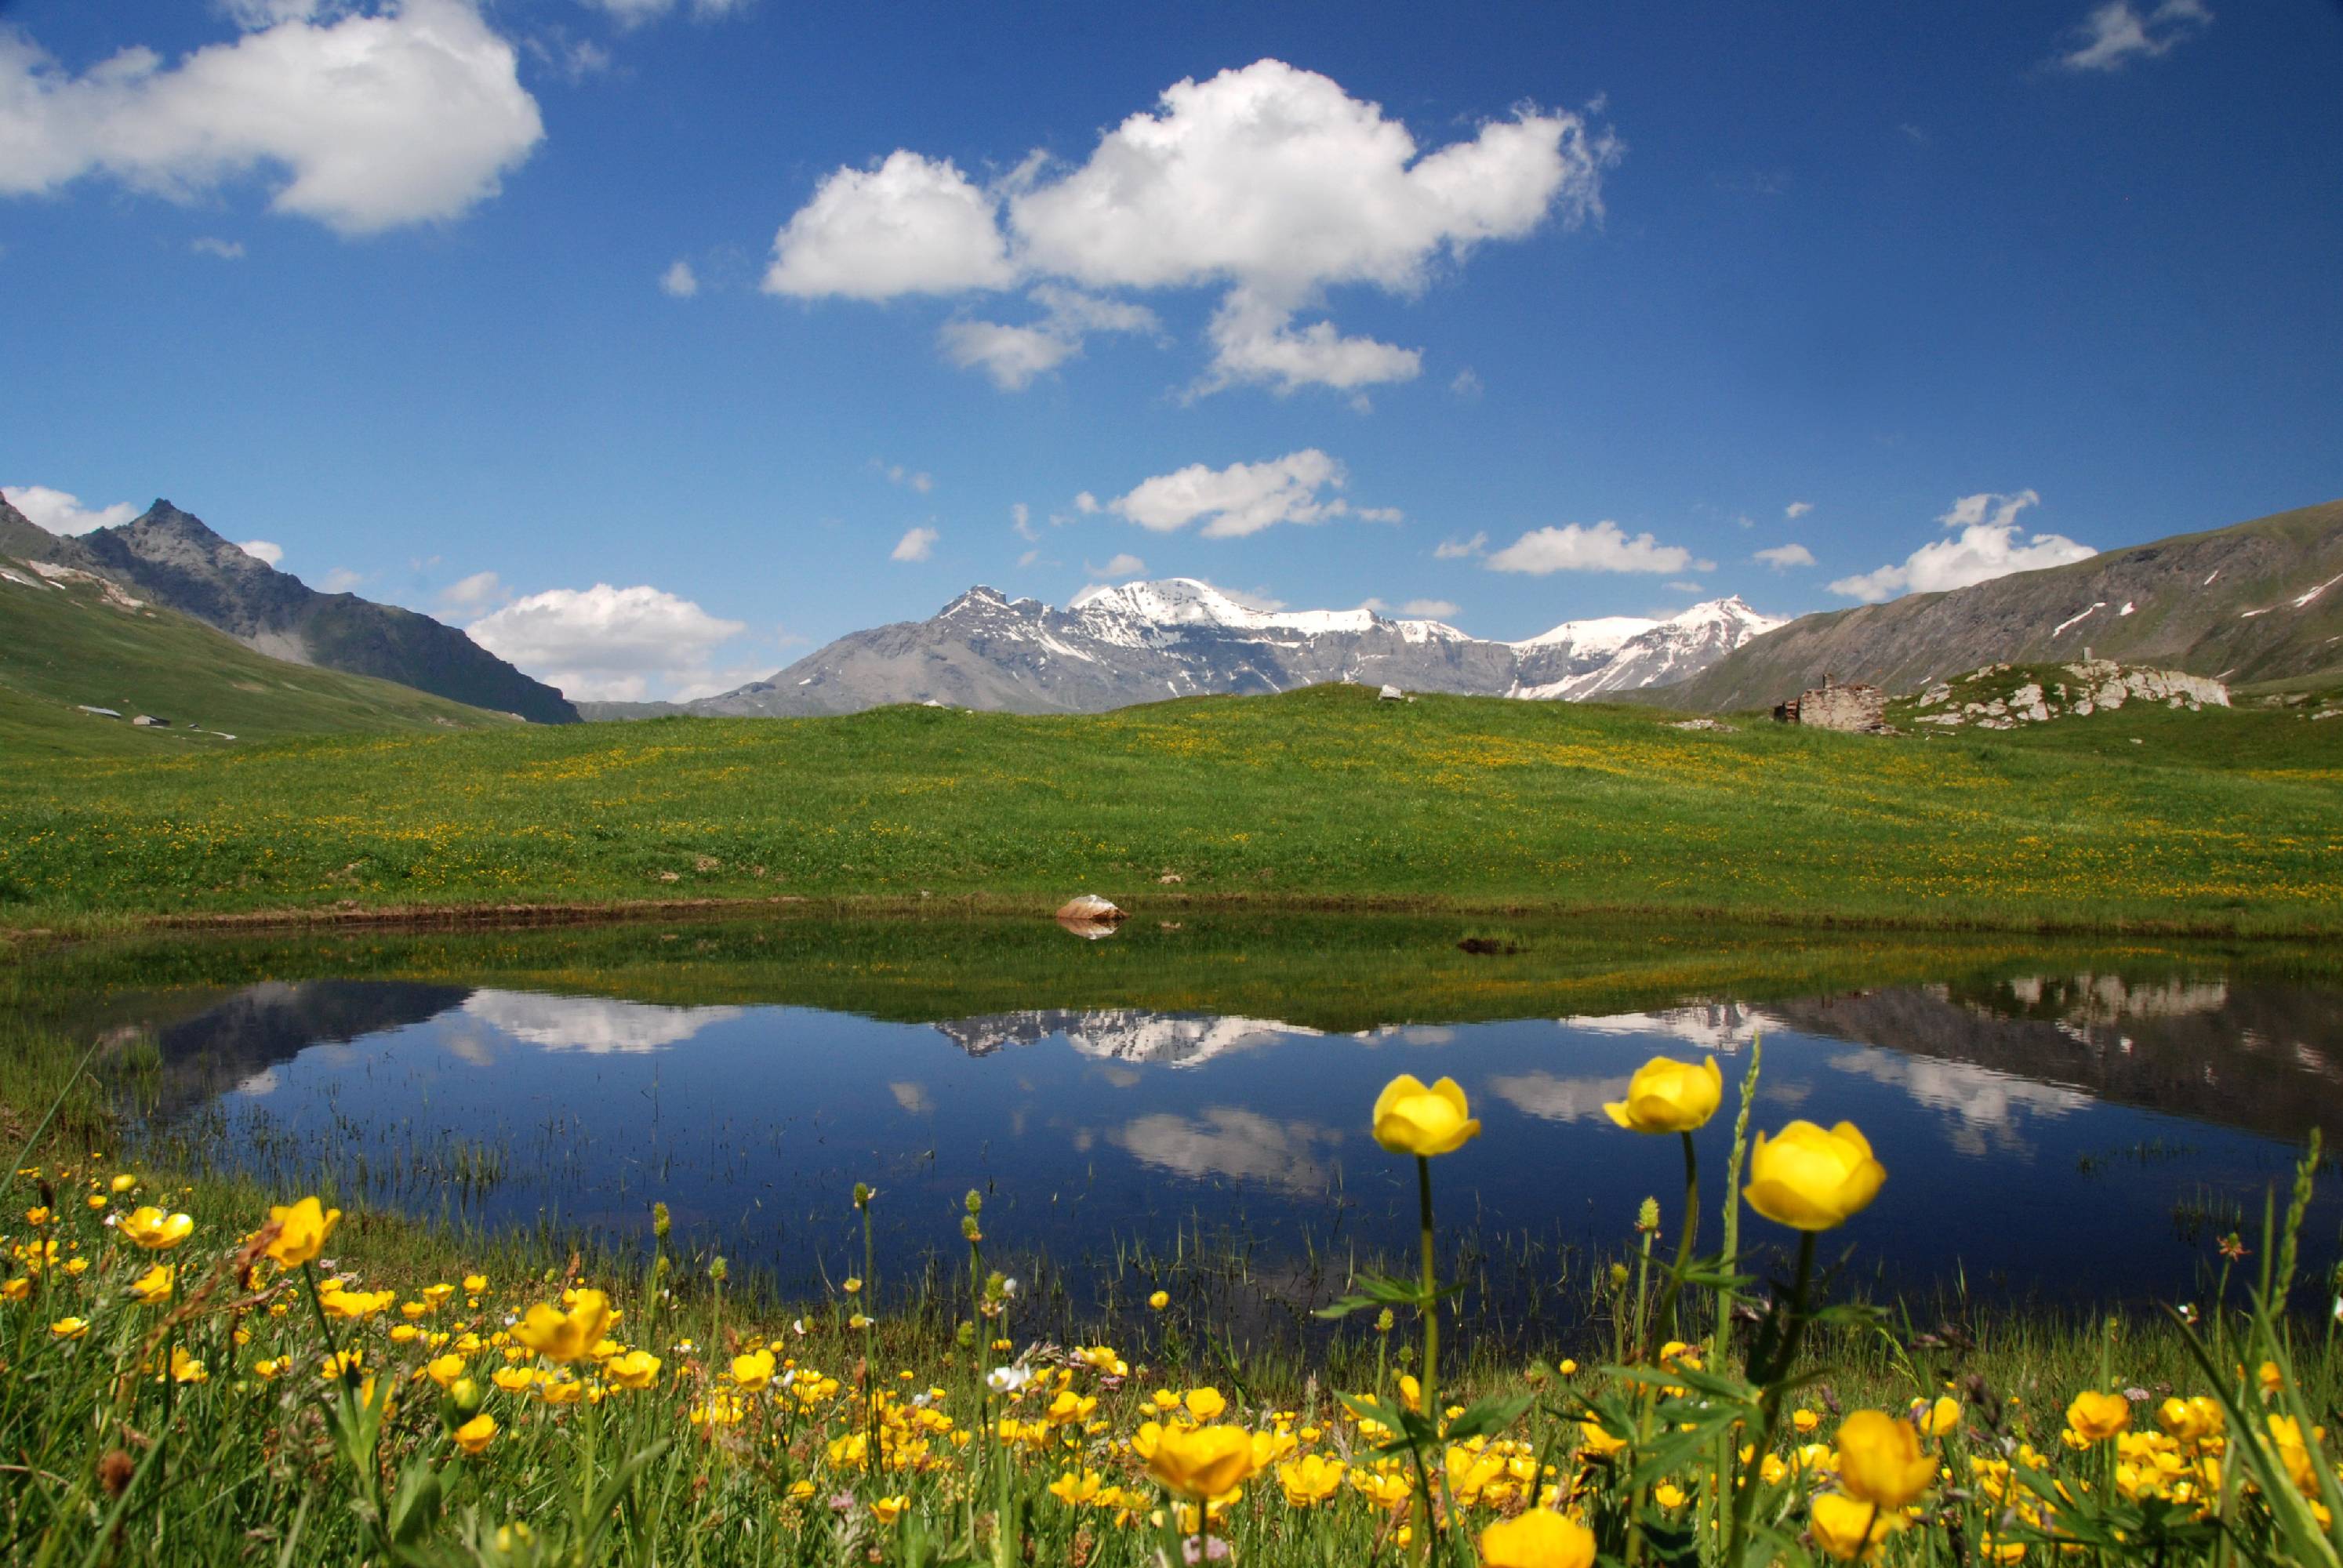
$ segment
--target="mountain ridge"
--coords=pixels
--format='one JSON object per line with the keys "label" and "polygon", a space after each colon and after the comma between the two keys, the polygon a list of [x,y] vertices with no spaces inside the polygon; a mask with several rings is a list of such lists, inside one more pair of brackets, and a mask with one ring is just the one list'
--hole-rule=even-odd
{"label": "mountain ridge", "polygon": [[1617,617],[1564,624],[1520,643],[1478,638],[1437,619],[1391,618],[1373,609],[1288,611],[1253,608],[1197,579],[1173,578],[1084,588],[1061,609],[978,584],[925,620],[895,622],[842,637],[769,678],[717,696],[679,705],[585,705],[588,718],[631,718],[660,713],[776,717],[844,713],[900,701],[1023,712],[1090,712],[1183,696],[1276,692],[1331,680],[1459,694],[1581,699],[1691,674],[1747,638],[1783,624],[1734,597],[1707,602],[1664,620]]}
{"label": "mountain ridge", "polygon": [[578,722],[578,711],[562,694],[486,650],[460,630],[417,612],[342,593],[327,594],[252,556],[164,498],[133,521],[75,537],[48,534],[0,497],[0,553],[85,570],[225,632],[256,651],[278,659],[391,681],[450,700],[542,723]]}
{"label": "mountain ridge", "polygon": [[2107,551],[2072,564],[2001,577],[1962,588],[1803,617],[1729,653],[1684,682],[1626,698],[1690,711],[1739,711],[1765,707],[1820,684],[1825,673],[1842,682],[1869,682],[1896,694],[1990,663],[2058,664],[2080,658],[2088,646],[2097,656],[2243,683],[2310,675],[2343,668],[2343,499]]}

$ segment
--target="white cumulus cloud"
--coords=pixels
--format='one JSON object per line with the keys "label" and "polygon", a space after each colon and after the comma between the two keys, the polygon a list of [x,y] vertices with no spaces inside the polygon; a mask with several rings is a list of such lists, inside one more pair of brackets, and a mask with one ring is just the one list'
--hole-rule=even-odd
{"label": "white cumulus cloud", "polygon": [[129,522],[138,515],[136,508],[128,503],[118,503],[96,508],[85,508],[75,495],[36,485],[17,487],[0,487],[0,496],[35,524],[55,535],[77,535]]}
{"label": "white cumulus cloud", "polygon": [[2144,12],[2128,0],[2109,0],[2095,8],[2077,31],[2075,46],[2060,55],[2058,63],[2069,70],[2115,72],[2137,59],[2160,56],[2211,23],[2213,14],[2198,0],[2165,0]]}
{"label": "white cumulus cloud", "polygon": [[1443,541],[1433,549],[1434,558],[1441,559],[1466,558],[1484,554],[1487,542],[1486,531],[1478,531],[1466,539],[1460,540],[1451,539]]}
{"label": "white cumulus cloud", "polygon": [[981,367],[1002,390],[1018,390],[1081,352],[1084,337],[1092,332],[1155,333],[1161,326],[1153,311],[1137,305],[1104,298],[1062,286],[1043,284],[1031,290],[1031,300],[1044,308],[1041,317],[1025,326],[970,318],[946,323],[938,338],[947,358],[960,368]]}
{"label": "white cumulus cloud", "polygon": [[1200,463],[1147,479],[1105,508],[1151,531],[1172,532],[1202,518],[1202,534],[1209,538],[1243,538],[1282,522],[1310,524],[1351,516],[1379,521],[1398,521],[1402,515],[1393,508],[1355,508],[1337,494],[1347,481],[1342,465],[1318,448],[1306,448],[1275,459],[1214,469]]}
{"label": "white cumulus cloud", "polygon": [[350,592],[366,581],[366,575],[346,567],[336,567],[327,571],[318,585],[319,591],[328,594],[338,594]]}
{"label": "white cumulus cloud", "polygon": [[940,538],[939,530],[930,527],[914,527],[906,531],[890,552],[890,559],[900,562],[920,562],[930,559],[934,546]]}
{"label": "white cumulus cloud", "polygon": [[1100,578],[1131,578],[1143,575],[1147,568],[1143,559],[1127,551],[1117,555],[1101,566],[1092,566],[1086,563],[1086,568],[1092,577]]}
{"label": "white cumulus cloud", "polygon": [[1778,570],[1816,564],[1815,558],[1807,548],[1799,543],[1788,543],[1781,546],[1760,549],[1754,553],[1754,558]]}
{"label": "white cumulus cloud", "polygon": [[675,298],[689,298],[696,296],[700,285],[694,270],[687,260],[679,258],[660,276],[659,286],[663,292]]}
{"label": "white cumulus cloud", "polygon": [[477,643],[578,700],[638,700],[705,684],[711,653],[745,629],[743,623],[712,616],[695,603],[650,586],[618,588],[598,582],[588,589],[554,589],[523,597],[472,623],[466,629]]}
{"label": "white cumulus cloud", "polygon": [[237,548],[249,556],[272,568],[279,567],[284,558],[284,552],[281,546],[260,538],[240,542]]}
{"label": "white cumulus cloud", "polygon": [[933,490],[935,480],[930,473],[910,468],[904,465],[874,458],[869,465],[871,470],[880,474],[891,485],[909,488],[922,496]]}
{"label": "white cumulus cloud", "polygon": [[194,254],[209,256],[218,259],[228,260],[242,259],[246,254],[245,246],[241,242],[226,240],[214,236],[200,236],[190,242],[189,250]]}
{"label": "white cumulus cloud", "polygon": [[1959,498],[1937,521],[1956,534],[1922,546],[1901,563],[1829,583],[1830,591],[1866,602],[1878,602],[1905,593],[1949,591],[2014,573],[2068,564],[2093,557],[2097,550],[2055,532],[2027,535],[2016,521],[2022,510],[2039,503],[2038,494],[2029,489],[2013,494],[1980,493]]}
{"label": "white cumulus cloud", "polygon": [[1795,500],[1785,507],[1785,515],[1787,519],[1795,520],[1810,513],[1815,509],[1814,503],[1801,500]]}
{"label": "white cumulus cloud", "polygon": [[439,597],[442,604],[451,610],[459,613],[475,614],[509,597],[498,573],[492,570],[485,570],[466,576],[442,590]]}
{"label": "white cumulus cloud", "polygon": [[[1349,390],[1417,376],[1420,351],[1342,333],[1330,320],[1297,321],[1332,286],[1362,285],[1409,296],[1484,242],[1521,239],[1552,219],[1574,225],[1601,212],[1601,172],[1619,156],[1618,143],[1573,113],[1524,107],[1463,139],[1426,153],[1405,126],[1323,75],[1266,59],[1166,88],[1156,105],[1104,133],[1086,160],[1069,169],[1037,153],[988,188],[950,163],[899,148],[876,167],[836,170],[779,232],[765,286],[775,293],[878,299],[915,293],[948,294],[1053,280],[1096,291],[1217,287],[1227,292],[1210,329],[1215,357],[1196,390],[1258,381],[1282,391],[1314,384]],[[1014,388],[1071,357],[1084,331],[1149,329],[1103,317],[1068,318],[1046,304],[1040,323],[954,322],[941,335],[946,356]]]}
{"label": "white cumulus cloud", "polygon": [[1452,601],[1430,598],[1410,599],[1402,606],[1403,613],[1411,617],[1426,618],[1443,620],[1453,617],[1458,612],[1459,606]]}
{"label": "white cumulus cloud", "polygon": [[900,149],[875,169],[840,168],[823,180],[810,201],[780,230],[763,285],[767,292],[806,297],[831,295],[875,300],[912,293],[946,294],[1011,286],[1018,276],[995,217],[996,198],[972,183],[950,159],[933,160]]}
{"label": "white cumulus cloud", "polygon": [[[677,8],[678,0],[581,0],[586,4],[608,15],[621,28],[631,28],[659,18]],[[689,0],[689,9],[695,19],[705,21],[716,19],[746,10],[751,0]]]}
{"label": "white cumulus cloud", "polygon": [[1602,520],[1590,527],[1574,524],[1545,527],[1524,533],[1513,544],[1490,555],[1486,564],[1489,569],[1544,576],[1557,571],[1675,574],[1690,569],[1713,570],[1713,563],[1694,561],[1691,551],[1682,547],[1661,545],[1649,531],[1630,537],[1614,521]]}
{"label": "white cumulus cloud", "polygon": [[518,81],[516,48],[487,25],[469,0],[390,0],[377,10],[335,8],[318,20],[312,6],[248,3],[241,15],[258,30],[198,49],[172,65],[150,48],[129,48],[75,76],[20,34],[0,31],[0,195],[45,195],[88,175],[106,175],[135,189],[184,201],[259,168],[279,177],[271,206],[351,236],[458,216],[498,192],[502,176],[523,162],[544,134],[537,103]]}

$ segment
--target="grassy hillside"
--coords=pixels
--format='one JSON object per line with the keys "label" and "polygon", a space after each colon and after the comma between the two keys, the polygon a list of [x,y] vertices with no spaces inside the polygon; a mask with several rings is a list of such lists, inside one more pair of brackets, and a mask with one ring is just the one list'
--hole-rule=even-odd
{"label": "grassy hillside", "polygon": [[1758,724],[1726,733],[1680,729],[1650,710],[1445,698],[1382,705],[1364,689],[1322,688],[1269,699],[1196,699],[1094,716],[1033,718],[905,707],[814,721],[662,719],[466,735],[324,738],[154,761],[21,765],[0,770],[0,920],[33,926],[108,915],[787,896],[919,900],[975,894],[1039,909],[1091,890],[1153,917],[1196,895],[1734,913],[1755,918],[2021,928],[2042,924],[2273,932],[2343,930],[2343,727],[2278,710],[2177,712],[2137,708],[2006,733],[1881,739]]}
{"label": "grassy hillside", "polygon": [[1629,699],[1701,712],[1759,709],[1819,684],[1825,671],[1842,681],[1870,681],[1897,694],[1991,663],[2050,664],[2080,658],[2087,646],[2098,657],[2247,683],[2319,675],[2343,679],[2343,501],[2334,501],[2216,529],[2117,549],[2067,566],[2012,575],[1947,593],[1920,594],[1798,619],[1743,646],[1685,683],[1632,695]]}
{"label": "grassy hillside", "polygon": [[[396,684],[270,659],[194,619],[155,606],[132,607],[126,597],[86,579],[48,584],[27,565],[0,557],[14,579],[0,577],[0,756],[14,763],[63,757],[156,758],[252,747],[263,741],[314,732],[392,733],[511,727],[513,720]],[[168,719],[169,729],[134,729],[128,719],[140,713]],[[80,712],[84,704],[119,710],[119,720]]]}

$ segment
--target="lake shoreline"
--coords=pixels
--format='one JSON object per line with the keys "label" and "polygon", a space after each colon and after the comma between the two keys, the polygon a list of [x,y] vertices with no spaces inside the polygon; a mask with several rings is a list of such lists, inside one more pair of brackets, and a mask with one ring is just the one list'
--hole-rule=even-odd
{"label": "lake shoreline", "polygon": [[[1954,933],[2278,941],[2343,936],[2343,921],[2318,919],[2289,922],[2265,910],[2230,920],[2112,915],[2099,918],[2020,912],[1999,918],[1970,914],[1896,916],[1874,911],[1794,910],[1761,906],[1614,902],[1459,895],[1229,892],[1151,895],[1123,906],[1133,921],[1192,914],[1341,914],[1433,916],[1503,920],[1612,919],[1657,922],[1726,922],[1741,927],[1811,932]],[[799,895],[370,904],[193,911],[106,910],[35,916],[20,922],[0,913],[0,944],[167,931],[265,931],[327,928],[495,930],[616,924],[675,917],[733,918],[765,911],[829,919],[890,920],[911,918],[1051,918],[1059,900],[1045,896],[974,891],[910,897],[896,894]]]}

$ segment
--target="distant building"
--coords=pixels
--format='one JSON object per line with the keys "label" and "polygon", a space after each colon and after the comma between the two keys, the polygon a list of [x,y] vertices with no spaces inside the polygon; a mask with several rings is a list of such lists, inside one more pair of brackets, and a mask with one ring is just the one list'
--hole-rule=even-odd
{"label": "distant building", "polygon": [[1823,684],[1775,707],[1772,713],[1776,721],[1849,732],[1877,732],[1885,730],[1885,692],[1868,683],[1839,684],[1826,672]]}

